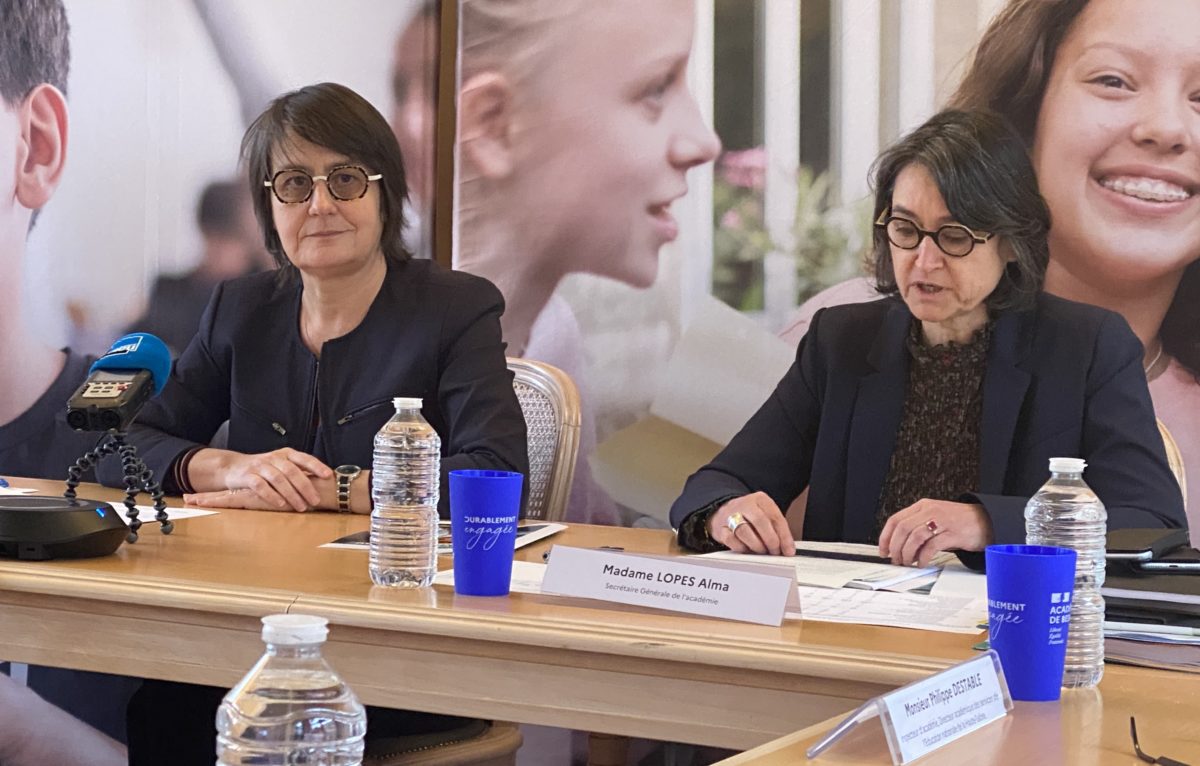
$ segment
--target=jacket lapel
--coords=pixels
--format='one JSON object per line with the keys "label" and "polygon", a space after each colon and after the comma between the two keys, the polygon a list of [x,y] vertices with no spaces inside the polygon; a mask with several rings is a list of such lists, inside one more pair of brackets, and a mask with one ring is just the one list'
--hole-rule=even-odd
{"label": "jacket lapel", "polygon": [[980,442],[980,492],[986,494],[1002,494],[1006,470],[1021,409],[1031,378],[1030,374],[1017,366],[1028,353],[1031,343],[1030,333],[1033,326],[1033,312],[1011,312],[1001,316],[996,323],[983,384],[983,395]]}
{"label": "jacket lapel", "polygon": [[885,316],[881,328],[867,357],[867,362],[874,370],[860,379],[851,422],[848,446],[846,500],[843,528],[844,539],[850,541],[868,540],[873,536],[879,496],[889,466],[902,413],[907,385],[909,358],[905,341],[911,322],[911,315],[905,305],[898,299]]}

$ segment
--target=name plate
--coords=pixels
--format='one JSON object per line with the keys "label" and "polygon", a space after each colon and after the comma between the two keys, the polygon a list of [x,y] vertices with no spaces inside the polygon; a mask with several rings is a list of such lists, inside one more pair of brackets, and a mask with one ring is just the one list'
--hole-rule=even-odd
{"label": "name plate", "polygon": [[957,665],[930,678],[909,685],[882,697],[884,727],[896,763],[907,763],[1005,716],[1012,707],[1012,701],[998,671],[998,656],[990,652],[985,656]]}
{"label": "name plate", "polygon": [[701,564],[694,558],[648,556],[614,551],[555,546],[552,550],[542,584],[542,593],[579,597],[777,626],[782,623],[785,611],[799,611],[799,601],[792,569],[757,564],[711,560]]}
{"label": "name plate", "polygon": [[875,716],[880,715],[894,765],[907,764],[1007,715],[1013,706],[997,653],[988,650],[984,655],[961,663],[939,673],[868,701],[844,720],[827,735],[806,751],[810,760],[831,746],[858,724]]}

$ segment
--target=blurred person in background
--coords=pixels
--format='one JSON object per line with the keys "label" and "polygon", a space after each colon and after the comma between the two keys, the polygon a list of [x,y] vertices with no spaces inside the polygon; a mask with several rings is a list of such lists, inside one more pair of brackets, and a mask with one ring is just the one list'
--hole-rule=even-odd
{"label": "blurred person in background", "polygon": [[408,241],[423,240],[413,248],[417,257],[432,257],[430,237],[421,236],[421,232],[430,233],[435,202],[437,87],[439,44],[438,1],[427,0],[397,35],[393,51],[391,78],[392,102],[390,113],[390,122],[400,146],[409,180],[411,208],[417,218],[425,222],[425,227],[417,221],[409,221]]}
{"label": "blurred person in background", "polygon": [[204,241],[199,264],[187,273],[175,276],[158,276],[152,289],[145,312],[121,333],[144,332],[158,336],[168,345],[177,358],[195,334],[202,314],[218,283],[272,267],[254,218],[253,209],[243,182],[223,181],[208,184],[202,192],[197,210],[196,222]]}

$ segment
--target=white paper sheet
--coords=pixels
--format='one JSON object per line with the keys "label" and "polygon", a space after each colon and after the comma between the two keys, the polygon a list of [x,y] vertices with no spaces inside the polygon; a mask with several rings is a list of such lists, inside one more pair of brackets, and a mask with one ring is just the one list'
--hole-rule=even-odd
{"label": "white paper sheet", "polygon": [[[785,558],[780,556],[745,554],[723,551],[701,556],[726,560],[750,561],[778,566],[795,567],[796,579],[799,584],[831,588],[849,587],[876,590],[908,590],[928,583],[928,576],[936,574],[941,566],[956,559],[951,553],[937,556],[931,566],[923,568],[908,567],[879,562],[877,546],[861,544],[804,541],[796,543],[797,556]],[[863,557],[872,561],[840,560],[839,555]],[[817,555],[802,555],[802,551]]]}
{"label": "white paper sheet", "polygon": [[987,616],[986,602],[967,598],[945,598],[916,594],[847,589],[833,589],[799,586],[804,620],[860,624],[867,624],[955,633],[976,634],[983,632],[979,625],[986,622]]}
{"label": "white paper sheet", "polygon": [[963,598],[985,600],[987,595],[986,578],[984,574],[972,571],[956,560],[943,568],[931,592],[934,597],[945,598]]}
{"label": "white paper sheet", "polygon": [[0,487],[0,496],[13,496],[34,494],[37,490],[28,488],[12,487]]}
{"label": "white paper sheet", "polygon": [[894,592],[898,592],[919,593],[923,595],[930,595],[932,589],[939,577],[940,572],[936,572],[879,589]]}
{"label": "white paper sheet", "polygon": [[799,584],[837,589],[858,578],[871,576],[879,571],[880,566],[868,563],[800,556],[786,558],[782,556],[743,554],[726,551],[700,555],[699,558],[711,558],[720,560],[743,561],[794,568],[796,580]]}
{"label": "white paper sheet", "polygon": [[[218,511],[187,507],[183,508],[175,507],[167,507],[169,520],[177,520],[210,515],[215,515]],[[23,495],[33,495],[37,490],[31,489],[10,487],[6,488],[0,487],[0,496]],[[137,505],[139,512],[139,519],[144,522],[154,521],[155,512],[152,505]],[[127,509],[121,501],[112,501],[108,504],[113,507],[124,521],[129,522],[125,514]]]}
{"label": "white paper sheet", "polygon": [[[166,507],[168,519],[174,521],[217,514],[218,512],[213,510],[187,507]],[[154,522],[156,510],[151,505],[136,505],[139,512],[138,518],[144,523]],[[120,501],[110,502],[110,504],[127,524],[129,520],[126,516],[126,508]]]}

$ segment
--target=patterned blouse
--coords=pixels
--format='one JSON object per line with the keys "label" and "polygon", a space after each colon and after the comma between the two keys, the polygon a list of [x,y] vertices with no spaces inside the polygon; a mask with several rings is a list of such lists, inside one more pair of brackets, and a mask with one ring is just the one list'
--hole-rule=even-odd
{"label": "patterned blouse", "polygon": [[978,489],[983,380],[992,332],[992,323],[985,325],[965,344],[926,345],[921,333],[921,323],[914,320],[907,342],[911,363],[903,412],[887,477],[884,483],[876,519],[876,536],[890,516],[923,498],[956,501],[962,494]]}

